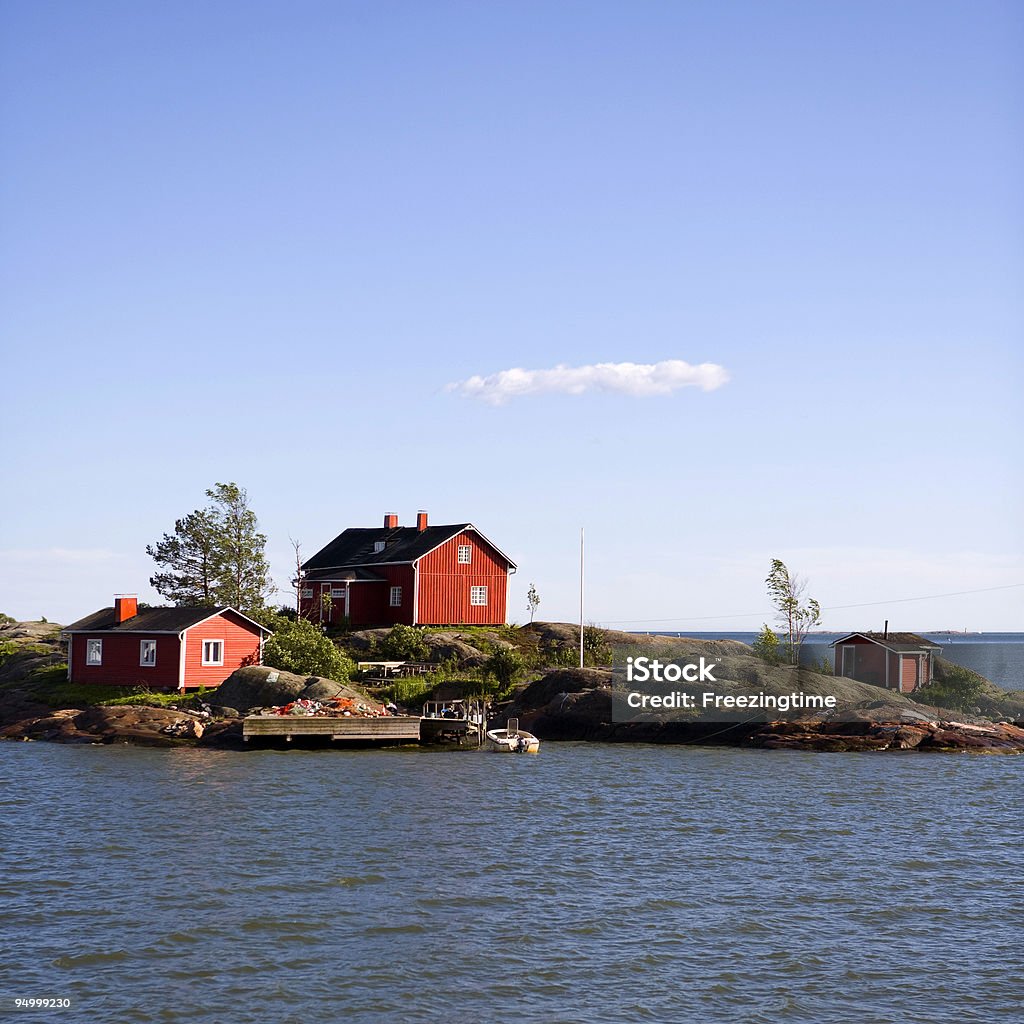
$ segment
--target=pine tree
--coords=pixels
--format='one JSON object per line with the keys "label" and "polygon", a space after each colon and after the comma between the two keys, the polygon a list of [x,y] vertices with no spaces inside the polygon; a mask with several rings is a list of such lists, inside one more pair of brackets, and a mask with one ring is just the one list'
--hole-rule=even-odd
{"label": "pine tree", "polygon": [[249,507],[246,491],[233,483],[219,483],[205,493],[212,503],[176,521],[174,533],[165,535],[156,545],[147,546],[146,551],[165,570],[152,576],[149,583],[165,598],[180,606],[231,606],[248,614],[262,609],[274,588],[269,577],[269,567],[264,554],[267,537],[259,532],[257,518]]}
{"label": "pine tree", "polygon": [[147,545],[146,552],[166,571],[156,573],[149,582],[162,596],[180,606],[214,606],[218,568],[217,524],[209,508],[195,511],[175,522],[174,532],[166,535],[155,545]]}

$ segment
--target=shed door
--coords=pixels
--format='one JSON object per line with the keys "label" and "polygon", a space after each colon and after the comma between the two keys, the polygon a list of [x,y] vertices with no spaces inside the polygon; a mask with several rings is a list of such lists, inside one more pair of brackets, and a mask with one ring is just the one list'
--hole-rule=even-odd
{"label": "shed door", "polygon": [[917,688],[918,680],[918,658],[915,656],[906,656],[901,658],[901,688],[903,692],[910,692]]}
{"label": "shed door", "polygon": [[842,649],[842,675],[851,678],[855,678],[857,645],[844,645]]}

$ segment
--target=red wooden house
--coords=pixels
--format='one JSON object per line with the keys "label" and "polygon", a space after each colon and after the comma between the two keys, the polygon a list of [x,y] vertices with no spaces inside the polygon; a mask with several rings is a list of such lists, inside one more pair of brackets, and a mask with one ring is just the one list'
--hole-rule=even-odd
{"label": "red wooden house", "polygon": [[503,625],[506,619],[508,581],[517,566],[470,523],[429,526],[427,513],[420,511],[415,527],[399,527],[397,514],[385,514],[383,528],[348,528],[302,565],[300,613],[317,621],[355,626],[476,624]]}
{"label": "red wooden house", "polygon": [[904,692],[909,692],[927,685],[933,677],[933,658],[942,648],[916,634],[903,632],[859,632],[846,635],[833,642],[834,654],[834,674]]}
{"label": "red wooden house", "polygon": [[230,607],[212,608],[171,607],[139,610],[135,596],[117,596],[113,607],[104,608],[66,627],[61,634],[68,639],[68,678],[70,682],[133,686],[142,684],[153,690],[182,690],[201,686],[216,687],[241,665],[261,664],[264,638],[271,632]]}

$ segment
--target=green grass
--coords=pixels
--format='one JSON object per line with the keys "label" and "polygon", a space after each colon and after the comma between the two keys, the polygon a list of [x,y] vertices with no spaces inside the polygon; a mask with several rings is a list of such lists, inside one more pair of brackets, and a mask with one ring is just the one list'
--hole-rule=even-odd
{"label": "green grass", "polygon": [[139,694],[135,693],[101,701],[104,706],[137,706],[189,708],[194,707],[207,700],[212,693],[203,689],[188,692],[184,695],[177,692],[165,693],[147,693]]}
{"label": "green grass", "polygon": [[16,688],[23,691],[33,698],[54,708],[69,708],[96,705],[112,706],[119,705],[166,707],[172,705],[185,708],[209,698],[211,692],[202,687],[183,696],[177,692],[140,692],[139,688],[113,685],[79,684],[67,682],[67,665],[57,665],[36,670],[16,684]]}

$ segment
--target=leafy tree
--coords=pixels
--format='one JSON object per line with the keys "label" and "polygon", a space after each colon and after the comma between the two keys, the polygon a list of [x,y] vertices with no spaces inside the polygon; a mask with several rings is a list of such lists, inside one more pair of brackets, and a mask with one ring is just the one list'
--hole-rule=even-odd
{"label": "leafy tree", "polygon": [[531,582],[529,588],[527,596],[527,605],[530,616],[530,622],[532,623],[535,614],[540,602],[540,598],[534,583]]}
{"label": "leafy tree", "polygon": [[261,621],[275,632],[264,642],[263,661],[265,665],[302,675],[316,675],[340,681],[350,679],[355,670],[355,665],[325,634],[319,626],[308,620],[267,613],[261,616]]}
{"label": "leafy tree", "polygon": [[773,558],[771,571],[766,580],[769,596],[776,610],[778,622],[787,635],[786,654],[793,664],[799,663],[799,649],[807,632],[821,621],[821,610],[817,600],[809,599],[803,604],[806,580],[790,572],[781,560]]}
{"label": "leafy tree", "polygon": [[752,645],[755,655],[770,665],[777,665],[781,660],[780,643],[777,635],[768,624],[764,624],[763,628]]}
{"label": "leafy tree", "polygon": [[174,531],[145,549],[163,570],[151,577],[150,584],[165,598],[180,606],[208,606],[229,605],[249,614],[261,609],[274,589],[269,577],[269,567],[264,554],[267,537],[258,531],[255,513],[249,508],[247,492],[233,483],[217,483],[213,489],[206,491],[210,504],[176,521]]}

